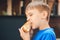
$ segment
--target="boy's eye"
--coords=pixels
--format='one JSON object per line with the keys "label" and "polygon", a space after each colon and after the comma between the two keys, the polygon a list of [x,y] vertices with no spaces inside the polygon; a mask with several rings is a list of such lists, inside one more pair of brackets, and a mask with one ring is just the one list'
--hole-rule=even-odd
{"label": "boy's eye", "polygon": [[32,14],[28,15],[31,16],[32,16]]}
{"label": "boy's eye", "polygon": [[32,16],[32,13],[29,13],[29,16]]}

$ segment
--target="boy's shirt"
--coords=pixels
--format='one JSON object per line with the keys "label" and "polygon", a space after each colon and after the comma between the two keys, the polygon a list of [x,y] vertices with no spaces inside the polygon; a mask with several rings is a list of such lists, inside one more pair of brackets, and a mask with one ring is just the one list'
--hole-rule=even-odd
{"label": "boy's shirt", "polygon": [[56,36],[54,32],[53,28],[47,28],[43,30],[39,30],[33,37],[32,40],[56,40]]}

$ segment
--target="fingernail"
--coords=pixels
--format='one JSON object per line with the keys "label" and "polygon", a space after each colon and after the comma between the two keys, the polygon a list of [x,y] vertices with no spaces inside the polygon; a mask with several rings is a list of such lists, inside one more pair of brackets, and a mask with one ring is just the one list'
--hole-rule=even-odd
{"label": "fingernail", "polygon": [[17,29],[20,30],[20,28]]}

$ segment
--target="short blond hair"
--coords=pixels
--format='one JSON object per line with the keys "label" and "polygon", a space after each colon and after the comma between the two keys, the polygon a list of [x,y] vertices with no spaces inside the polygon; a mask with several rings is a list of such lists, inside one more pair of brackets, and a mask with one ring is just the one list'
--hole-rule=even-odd
{"label": "short blond hair", "polygon": [[25,12],[27,12],[27,11],[35,8],[40,12],[47,11],[48,14],[47,19],[48,21],[50,14],[50,9],[48,5],[48,4],[38,1],[33,1],[35,2],[30,2],[27,6]]}

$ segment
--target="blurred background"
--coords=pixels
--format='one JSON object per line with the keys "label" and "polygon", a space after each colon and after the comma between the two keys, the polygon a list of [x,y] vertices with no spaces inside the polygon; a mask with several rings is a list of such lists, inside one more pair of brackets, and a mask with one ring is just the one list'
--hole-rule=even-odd
{"label": "blurred background", "polygon": [[60,40],[60,0],[0,0],[0,40],[21,40],[21,39],[18,29],[26,22],[25,9],[28,4],[29,3],[35,1],[39,1],[47,3],[50,7],[51,11],[50,9],[51,16],[50,17],[49,23],[52,28],[54,28],[54,30],[56,34],[57,38],[56,36],[57,40]]}

